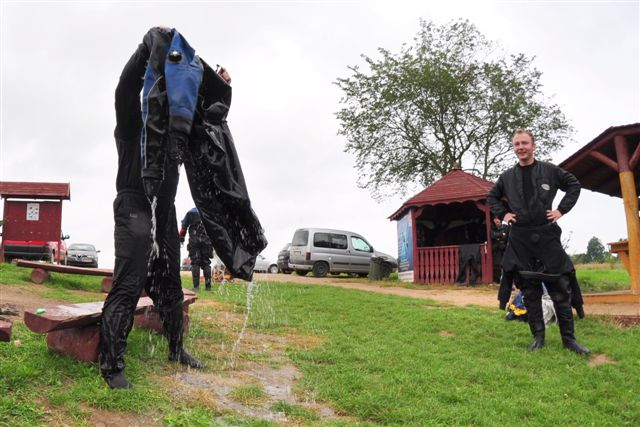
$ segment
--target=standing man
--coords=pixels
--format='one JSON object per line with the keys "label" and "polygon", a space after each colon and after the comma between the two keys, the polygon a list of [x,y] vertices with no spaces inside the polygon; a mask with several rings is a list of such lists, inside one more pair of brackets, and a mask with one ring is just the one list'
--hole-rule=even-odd
{"label": "standing man", "polygon": [[[115,94],[116,126],[114,134],[118,153],[118,169],[116,181],[117,196],[114,202],[115,239],[115,262],[112,287],[103,306],[101,324],[100,373],[111,388],[131,388],[130,384],[124,374],[124,355],[134,318],[134,311],[143,288],[152,299],[161,318],[165,335],[169,343],[169,359],[192,368],[202,368],[203,364],[183,348],[183,295],[179,271],[180,250],[174,201],[179,177],[179,158],[169,155],[158,156],[150,150],[141,150],[141,142],[165,140],[163,136],[144,128],[149,123],[162,117],[142,117],[141,91],[151,67],[163,67],[165,59],[164,47],[174,39],[184,47],[188,45],[184,39],[177,39],[173,30],[155,27],[149,30],[123,69]],[[143,95],[148,96],[149,92],[145,90]],[[148,165],[156,165],[155,170]],[[176,138],[172,137],[173,146]]]}
{"label": "standing man", "polygon": [[[564,347],[579,354],[590,355],[590,350],[577,342],[574,333],[574,325],[571,304],[571,276],[576,270],[561,244],[561,230],[556,221],[570,211],[578,200],[581,187],[576,177],[551,163],[535,160],[535,139],[530,131],[517,129],[511,141],[519,163],[503,173],[488,194],[488,201],[493,214],[504,222],[512,225],[508,245],[503,258],[502,267],[505,272],[514,272],[520,283],[528,313],[529,324],[534,340],[528,350],[533,351],[543,348],[545,344],[545,327],[541,299],[543,293],[541,280],[533,279],[524,280],[518,272],[531,271],[545,275],[544,282],[553,301]],[[552,209],[552,204],[558,188],[566,193],[556,209]],[[501,201],[503,197],[507,199],[511,211],[507,211]]]}
{"label": "standing man", "polygon": [[181,243],[184,243],[186,234],[189,233],[189,241],[187,247],[191,263],[191,267],[193,283],[193,289],[198,291],[200,282],[200,272],[201,268],[205,279],[205,290],[211,291],[211,258],[213,258],[213,247],[204,227],[198,210],[195,207],[188,211],[181,223],[181,229],[179,233]]}

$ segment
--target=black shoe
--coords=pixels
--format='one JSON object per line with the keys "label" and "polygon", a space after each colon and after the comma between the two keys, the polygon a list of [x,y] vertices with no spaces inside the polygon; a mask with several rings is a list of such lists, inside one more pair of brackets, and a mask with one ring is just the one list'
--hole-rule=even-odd
{"label": "black shoe", "polygon": [[534,336],[534,342],[528,347],[528,351],[532,352],[540,349],[544,348],[545,344],[545,339],[543,335],[541,336]]}
{"label": "black shoe", "polygon": [[578,354],[583,355],[589,356],[592,352],[587,348],[583,346],[575,340],[567,340],[563,342],[565,348],[569,350]]}
{"label": "black shoe", "polygon": [[169,361],[176,361],[183,365],[189,366],[190,368],[199,369],[206,367],[202,362],[197,359],[193,357],[185,350],[181,349],[179,354],[172,353],[169,357]]}
{"label": "black shoe", "polygon": [[507,302],[505,301],[500,301],[499,304],[499,309],[501,310],[505,310],[506,308]]}
{"label": "black shoe", "polygon": [[128,389],[132,387],[126,378],[122,371],[110,375],[104,378],[109,386],[113,389]]}
{"label": "black shoe", "polygon": [[199,290],[199,286],[195,286],[191,289],[194,291],[198,291]]}

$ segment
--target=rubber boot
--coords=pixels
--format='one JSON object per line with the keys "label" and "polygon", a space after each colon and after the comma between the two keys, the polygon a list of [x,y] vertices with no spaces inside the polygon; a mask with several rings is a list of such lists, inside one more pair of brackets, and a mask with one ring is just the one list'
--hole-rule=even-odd
{"label": "rubber boot", "polygon": [[105,377],[105,380],[111,389],[127,389],[131,388],[131,384],[130,384],[122,371],[115,373]]}
{"label": "rubber boot", "polygon": [[543,322],[534,322],[529,324],[534,339],[533,343],[528,346],[528,351],[535,351],[544,348],[545,344],[545,326]]}
{"label": "rubber boot", "polygon": [[562,339],[563,345],[565,348],[578,354],[583,355],[589,356],[592,352],[590,350],[582,345],[576,340],[574,332],[574,322],[573,317],[571,311],[569,316],[558,316],[558,323]]}
{"label": "rubber boot", "polygon": [[[591,354],[590,350],[577,342],[574,332],[574,321],[570,294],[565,291],[568,297],[562,299],[562,293],[557,294],[561,296],[554,300],[554,305],[563,344],[565,348],[578,354],[585,355],[589,355]],[[569,277],[563,276],[557,284],[561,291],[569,282]]]}
{"label": "rubber boot", "polygon": [[211,267],[212,266],[208,265],[203,267],[203,272],[205,279],[205,290],[207,291],[211,291]]}
{"label": "rubber boot", "polygon": [[200,278],[200,268],[201,267],[192,265],[191,269],[192,273],[193,289],[195,291],[199,290]]}
{"label": "rubber boot", "polygon": [[204,368],[204,364],[200,361],[188,353],[183,347],[183,315],[182,304],[177,304],[175,308],[162,316],[163,326],[169,345],[169,360],[197,369]]}

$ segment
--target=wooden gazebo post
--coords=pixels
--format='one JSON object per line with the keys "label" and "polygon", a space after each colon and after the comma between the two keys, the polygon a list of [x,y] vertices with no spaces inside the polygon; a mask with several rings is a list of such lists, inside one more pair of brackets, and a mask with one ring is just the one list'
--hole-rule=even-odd
{"label": "wooden gazebo post", "polygon": [[633,169],[635,168],[640,156],[640,144],[633,154],[632,158],[629,158],[628,146],[624,135],[616,135],[614,138],[614,144],[617,160],[617,167],[619,175],[622,196],[623,198],[628,234],[629,268],[631,291],[632,294],[640,294],[640,222],[638,200],[638,194],[636,189]]}

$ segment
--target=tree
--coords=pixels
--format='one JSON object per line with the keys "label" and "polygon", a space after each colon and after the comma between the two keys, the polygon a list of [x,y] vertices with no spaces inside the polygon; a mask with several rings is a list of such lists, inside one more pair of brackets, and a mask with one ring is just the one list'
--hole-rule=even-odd
{"label": "tree", "polygon": [[605,249],[603,244],[598,238],[594,236],[588,242],[586,256],[586,262],[591,263],[601,263],[605,261]]}
{"label": "tree", "polygon": [[369,70],[363,71],[357,66],[348,67],[352,74],[346,78],[338,78],[335,83],[342,91],[341,108],[336,114],[340,124],[339,133],[347,138],[345,151],[356,155],[356,167],[359,172],[358,185],[369,190],[376,200],[397,193],[405,195],[414,186],[427,186],[458,165],[465,170],[487,179],[495,178],[514,158],[511,151],[511,135],[516,128],[527,128],[536,135],[537,157],[548,160],[550,153],[560,148],[572,130],[560,108],[542,95],[541,73],[532,66],[532,60],[522,54],[505,56],[468,21],[457,21],[441,26],[421,19],[419,32],[410,46],[404,45],[397,54],[379,47],[379,60],[362,55]]}

